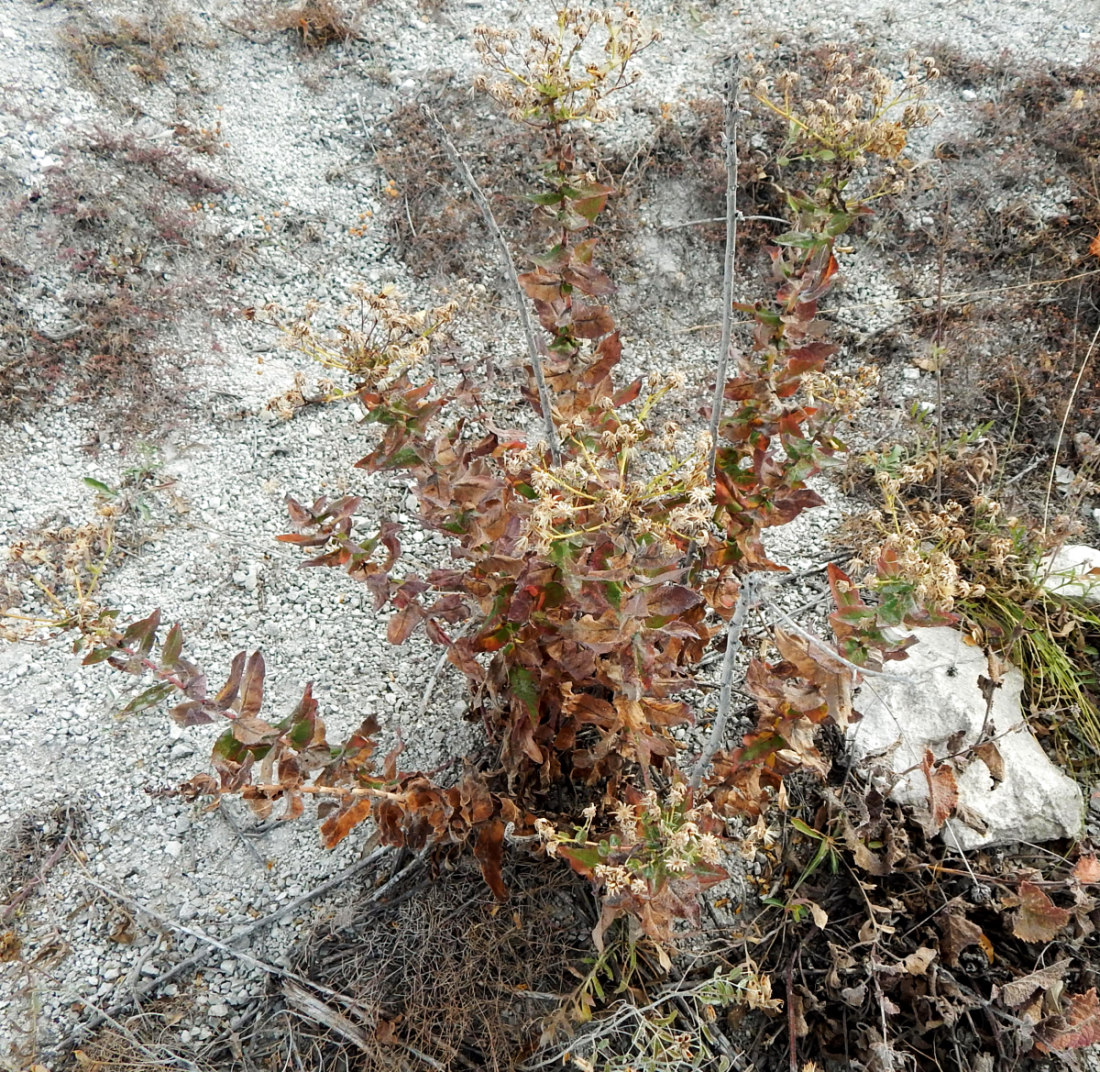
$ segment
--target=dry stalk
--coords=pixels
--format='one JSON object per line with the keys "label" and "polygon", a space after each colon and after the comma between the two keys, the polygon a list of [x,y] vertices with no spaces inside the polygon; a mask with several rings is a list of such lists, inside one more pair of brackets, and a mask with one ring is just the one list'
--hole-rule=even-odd
{"label": "dry stalk", "polygon": [[[378,863],[394,851],[388,847],[377,850],[312,890],[249,925],[244,931],[228,940],[228,946],[246,943],[253,935],[298,909],[302,905],[342,885],[358,873]],[[207,960],[217,947],[203,939],[204,945],[193,954],[164,972],[131,990],[129,994],[108,1008],[108,1014],[116,1017],[131,1007],[152,996],[164,985]],[[66,1053],[77,1045],[93,1031],[106,1021],[106,1017],[96,1013],[86,1023],[79,1025],[58,1044],[58,1053]],[[372,893],[369,900],[378,900],[404,872],[402,872]]]}
{"label": "dry stalk", "polygon": [[714,478],[719,427],[723,406],[729,354],[732,338],[732,317],[733,285],[736,262],[737,236],[737,185],[738,155],[737,150],[739,59],[736,52],[730,56],[726,105],[726,164],[727,176],[726,199],[726,241],[723,268],[723,297],[722,332],[716,373],[717,377],[709,426],[710,440],[707,468],[707,479],[712,482]]}
{"label": "dry stalk", "polygon": [[720,746],[725,734],[729,717],[732,697],[732,677],[737,655],[741,647],[741,636],[748,610],[756,601],[755,585],[761,577],[755,571],[743,578],[738,594],[737,605],[726,632],[726,647],[721,670],[718,708],[710,735],[691,776],[691,785],[695,790],[699,787],[703,774]]}
{"label": "dry stalk", "polygon": [[1100,334],[1100,325],[1098,325],[1079,367],[1070,396],[1066,403],[1054,450],[1045,493],[1043,513],[1043,529],[1047,530],[1049,511],[1059,456],[1064,439],[1065,431],[1073,405]]}
{"label": "dry stalk", "polygon": [[553,419],[550,397],[543,372],[538,344],[526,297],[520,283],[510,250],[485,195],[441,122],[426,104],[421,104],[422,112],[435,127],[452,163],[461,176],[483,216],[485,222],[501,253],[512,292],[520,314],[529,356],[536,382],[548,446],[555,467],[561,467],[560,447]]}

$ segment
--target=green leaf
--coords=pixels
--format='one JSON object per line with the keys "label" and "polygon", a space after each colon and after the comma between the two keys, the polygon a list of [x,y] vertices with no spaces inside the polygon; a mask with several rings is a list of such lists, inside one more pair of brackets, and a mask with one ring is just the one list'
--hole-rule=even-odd
{"label": "green leaf", "polygon": [[216,741],[212,749],[212,762],[216,765],[218,760],[239,763],[244,761],[247,750],[236,738],[231,729],[224,732]]}
{"label": "green leaf", "polygon": [[537,723],[540,694],[534,678],[530,671],[522,667],[512,667],[509,672],[509,681],[513,695],[517,697],[526,707],[533,721]]}
{"label": "green leaf", "polygon": [[118,654],[117,649],[111,648],[97,648],[88,653],[84,658],[81,665],[87,666],[102,662],[108,659],[113,655]]}
{"label": "green leaf", "polygon": [[91,477],[83,477],[84,484],[109,498],[117,498],[119,493],[118,491],[103,482]]}
{"label": "green leaf", "polygon": [[182,653],[183,637],[181,626],[177,623],[171,627],[162,647],[161,664],[162,668],[170,668],[174,666]]}
{"label": "green leaf", "polygon": [[791,822],[795,829],[805,835],[814,839],[820,839],[824,836],[818,831],[811,827],[802,820],[792,817]]}
{"label": "green leaf", "polygon": [[807,232],[795,231],[787,231],[772,240],[778,245],[809,250],[814,248],[821,243],[820,237]]}
{"label": "green leaf", "polygon": [[831,237],[836,237],[846,232],[853,222],[854,218],[850,213],[833,213],[825,229],[825,233]]}
{"label": "green leaf", "polygon": [[173,693],[175,687],[168,683],[158,683],[145,690],[127,703],[117,714],[121,716],[140,712],[156,705]]}
{"label": "green leaf", "polygon": [[524,195],[526,200],[536,204],[546,206],[559,204],[564,200],[566,195],[562,190],[543,193],[531,193]]}
{"label": "green leaf", "polygon": [[404,447],[381,461],[380,469],[410,468],[420,463],[422,459],[413,447]]}

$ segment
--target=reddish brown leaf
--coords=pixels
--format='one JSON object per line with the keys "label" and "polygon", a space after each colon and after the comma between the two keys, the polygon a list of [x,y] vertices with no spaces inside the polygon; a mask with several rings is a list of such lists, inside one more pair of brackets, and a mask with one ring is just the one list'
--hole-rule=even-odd
{"label": "reddish brown leaf", "polygon": [[1067,994],[1062,997],[1062,1024],[1048,1026],[1039,1047],[1051,1051],[1064,1051],[1093,1045],[1100,1041],[1100,1006],[1095,988],[1091,988],[1086,994]]}
{"label": "reddish brown leaf", "polygon": [[1019,910],[1015,914],[1013,924],[1013,935],[1027,942],[1051,942],[1071,917],[1071,913],[1054,905],[1050,899],[1042,889],[1030,882],[1025,881],[1020,884],[1018,894]]}
{"label": "reddish brown leaf", "polygon": [[948,765],[941,765],[934,769],[934,756],[930,750],[926,750],[921,766],[925,776],[929,791],[928,809],[931,821],[930,832],[938,832],[946,821],[954,812],[958,803],[958,788],[954,771]]}
{"label": "reddish brown leaf", "polygon": [[278,730],[264,720],[251,716],[241,716],[233,721],[232,726],[233,737],[246,747],[262,743],[266,740],[271,740],[278,735]]}
{"label": "reddish brown leaf", "polygon": [[262,707],[265,672],[265,664],[262,654],[256,651],[249,658],[244,673],[243,682],[241,688],[239,713],[242,719],[256,718]]}
{"label": "reddish brown leaf", "polygon": [[200,699],[179,704],[171,709],[170,718],[179,725],[186,727],[210,723],[214,719],[206,710],[206,704]]}
{"label": "reddish brown leaf", "polygon": [[324,847],[330,850],[340,843],[350,832],[353,828],[370,817],[372,803],[369,797],[364,796],[353,799],[350,804],[344,806],[334,815],[322,822],[321,831]]}
{"label": "reddish brown leaf", "polygon": [[693,589],[679,584],[667,584],[651,590],[647,593],[646,606],[647,616],[674,617],[703,601],[703,597]]}
{"label": "reddish brown leaf", "polygon": [[615,326],[614,320],[605,306],[590,306],[574,304],[571,317],[573,332],[579,338],[595,340],[613,331]]}
{"label": "reddish brown leaf", "polygon": [[496,898],[501,901],[507,901],[509,894],[502,875],[503,852],[505,825],[499,820],[493,820],[480,829],[474,848],[474,856],[479,862],[484,879]]}
{"label": "reddish brown leaf", "polygon": [[555,274],[540,269],[536,269],[530,272],[520,274],[518,278],[524,290],[528,296],[537,301],[546,302],[552,302],[561,296],[561,278]]}
{"label": "reddish brown leaf", "polygon": [[245,663],[246,656],[245,652],[240,652],[233,658],[229,677],[226,682],[213,701],[215,706],[223,711],[228,709],[237,696]]}
{"label": "reddish brown leaf", "polygon": [[1090,254],[1100,258],[1100,230],[1092,240],[1088,248]]}
{"label": "reddish brown leaf", "polygon": [[940,951],[944,961],[950,967],[957,966],[960,952],[973,945],[981,945],[984,935],[980,926],[968,919],[958,911],[949,910],[940,914],[935,921],[941,932]]}
{"label": "reddish brown leaf", "polygon": [[397,611],[390,617],[387,628],[387,638],[392,645],[399,645],[405,642],[425,616],[423,608],[418,602],[412,601],[403,608]]}

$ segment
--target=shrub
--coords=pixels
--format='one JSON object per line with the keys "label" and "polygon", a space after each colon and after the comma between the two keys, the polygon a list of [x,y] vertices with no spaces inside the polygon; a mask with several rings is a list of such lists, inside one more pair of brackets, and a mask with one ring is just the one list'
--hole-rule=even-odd
{"label": "shrub", "polygon": [[[216,695],[184,652],[178,624],[161,637],[158,612],[125,628],[91,630],[86,661],[157,678],[139,703],[184,693],[171,715],[180,725],[220,724],[209,773],[172,790],[188,799],[237,793],[261,816],[298,817],[315,796],[325,845],[334,846],[369,819],[385,843],[418,850],[469,845],[494,896],[505,899],[504,853],[509,842],[537,846],[591,881],[602,907],[592,936],[602,956],[615,944],[670,968],[677,921],[695,919],[700,891],[724,876],[724,823],[733,816],[759,817],[743,848],[750,853],[771,840],[765,812],[774,801],[831,773],[824,738],[852,720],[852,673],[904,655],[889,629],[950,619],[956,588],[929,590],[896,547],[882,546],[871,600],[835,563],[828,568],[835,647],[803,631],[772,630],[775,661],[750,658],[743,682],[756,703],[756,725],[735,749],[721,749],[731,681],[746,613],[781,567],[766,555],[761,533],[823,502],[806,482],[843,449],[836,427],[858,404],[867,380],[831,376],[818,306],[837,279],[836,240],[906,176],[902,155],[910,128],[928,121],[919,99],[934,64],[912,65],[901,88],[837,55],[803,97],[793,76],[752,71],[744,87],[789,130],[778,167],[812,182],[781,189],[790,226],[769,250],[775,295],[736,308],[751,321],[751,339],[718,386],[711,413],[717,438],[685,428],[667,410],[685,386],[678,374],[617,381],[623,342],[608,303],[615,287],[599,263],[594,227],[614,191],[581,168],[570,139],[573,123],[600,121],[636,54],[654,39],[626,6],[604,13],[564,9],[551,31],[535,30],[523,49],[512,35],[480,30],[479,48],[491,72],[479,84],[544,140],[543,181],[530,196],[549,243],[515,279],[543,334],[528,323],[527,398],[538,420],[536,431],[499,429],[472,383],[438,383],[424,372],[425,356],[459,310],[454,304],[408,313],[392,292],[356,288],[359,318],[326,337],[305,317],[283,324],[290,341],[348,380],[378,439],[357,467],[409,478],[423,528],[450,538],[452,564],[417,576],[400,572],[402,532],[388,520],[367,537],[354,526],[357,497],[288,503],[293,531],[279,538],[312,552],[307,565],[340,568],[369,588],[378,610],[391,607],[387,636],[398,646],[420,629],[467,679],[470,715],[484,726],[487,750],[450,785],[398,767],[399,751],[376,757],[376,720],[367,718],[342,745],[330,745],[310,687],[281,721],[263,717],[264,657],[240,653]],[[844,799],[795,827],[813,847],[802,876],[777,903],[796,925],[826,926],[829,914],[797,889],[829,865],[888,878],[906,857],[903,836],[882,828],[885,802],[868,794],[851,807]],[[707,647],[724,633],[726,649],[714,741],[687,765],[682,731],[693,719],[683,695],[697,685],[696,668]],[[1016,885],[1016,938],[1054,933],[1071,918],[1032,884]],[[1033,1038],[1048,1050],[1080,1045],[1095,993],[1074,996],[1066,1021],[1045,1020]],[[774,1009],[769,982],[748,971],[711,980],[721,998]],[[888,928],[856,877],[868,913],[857,938],[876,949]],[[862,1058],[896,1052],[870,1025],[856,1040]],[[803,1016],[807,995],[793,983],[793,953],[785,974],[790,1016]],[[930,962],[923,947],[913,950],[895,977],[919,976]],[[930,780],[954,784],[949,758],[925,767]],[[702,1003],[720,1000],[704,987],[680,995]],[[662,1053],[675,1039],[643,1031]],[[799,1022],[790,1020],[790,1053],[795,1060]],[[468,172],[466,179],[484,214],[484,197]]]}

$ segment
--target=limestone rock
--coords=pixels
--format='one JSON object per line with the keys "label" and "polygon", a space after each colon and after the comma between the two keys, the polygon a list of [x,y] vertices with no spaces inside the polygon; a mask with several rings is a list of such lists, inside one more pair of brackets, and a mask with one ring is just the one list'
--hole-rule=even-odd
{"label": "limestone rock", "polygon": [[1092,606],[1100,606],[1100,551],[1085,545],[1066,545],[1044,557],[1034,571],[1035,582],[1044,590],[1054,595],[1069,599],[1076,599]]}
{"label": "limestone rock", "polygon": [[[989,674],[985,654],[955,629],[940,627],[913,630],[919,642],[909,649],[907,660],[888,662],[886,676],[867,676],[853,704],[864,717],[848,730],[848,745],[853,758],[871,768],[877,782],[892,780],[889,775],[901,774],[890,795],[900,803],[927,808],[929,798],[928,781],[920,766],[927,748],[937,760],[978,741],[985,720],[986,703],[978,684],[979,676]],[[956,762],[960,812],[973,824],[949,818],[941,834],[948,845],[967,849],[1019,841],[1037,842],[1078,835],[1083,827],[1084,807],[1080,786],[1052,763],[1024,723],[1020,701],[1024,682],[1021,671],[1009,667],[994,694],[990,730],[1003,762],[1003,780],[996,784],[987,764],[970,752]]]}

